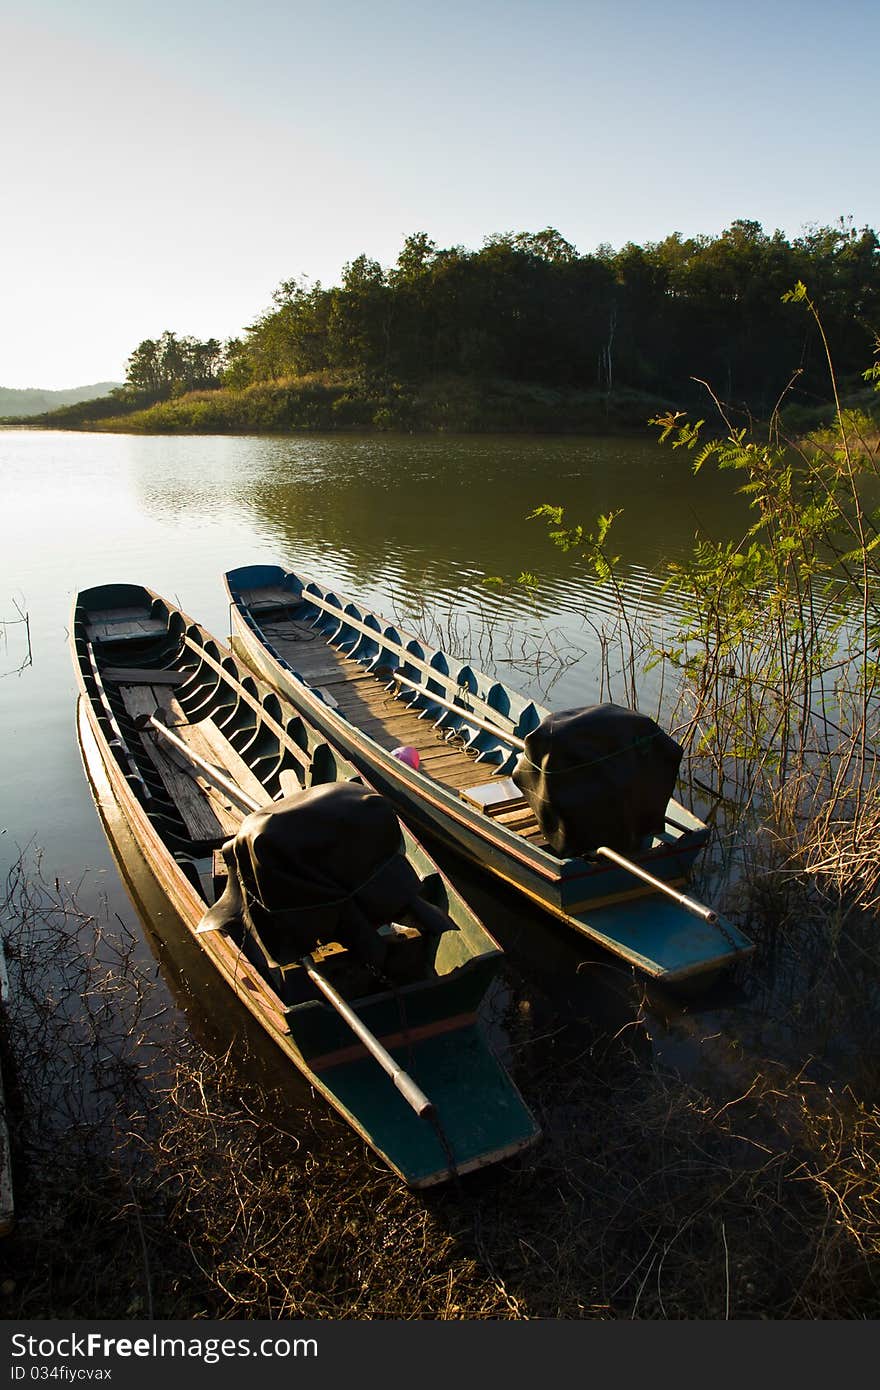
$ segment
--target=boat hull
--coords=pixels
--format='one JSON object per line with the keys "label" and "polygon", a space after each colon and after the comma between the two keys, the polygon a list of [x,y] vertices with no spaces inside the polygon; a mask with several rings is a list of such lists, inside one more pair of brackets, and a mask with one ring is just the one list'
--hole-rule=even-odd
{"label": "boat hull", "polygon": [[153,824],[81,681],[77,710],[77,735],[85,773],[124,881],[136,907],[141,903],[135,885],[137,874],[147,872],[165,909],[166,929],[182,931],[212,965],[231,992],[297,1070],[410,1187],[424,1188],[495,1162],[528,1147],[538,1136],[538,1128],[511,1078],[487,1044],[477,1018],[480,1003],[503,957],[498,946],[473,918],[464,925],[481,933],[477,950],[450,974],[353,1001],[356,1012],[433,1101],[440,1125],[437,1129],[418,1117],[338,1015],[322,998],[292,1007],[286,1005],[224,931],[196,932],[205,912],[205,901]]}
{"label": "boat hull", "polygon": [[[647,888],[625,870],[582,858],[560,859],[530,844],[469,805],[451,789],[401,761],[336,709],[275,650],[250,607],[240,596],[246,584],[276,586],[286,578],[282,570],[262,565],[228,573],[233,651],[317,727],[397,807],[403,819],[422,835],[428,835],[502,880],[586,938],[614,953],[640,972],[661,983],[678,984],[700,975],[711,976],[752,952],[752,943],[729,922],[705,922],[680,905]],[[707,828],[676,803],[671,803],[686,827],[674,842],[659,846],[639,860],[656,877],[671,886],[683,884],[708,837]],[[339,646],[347,618],[363,630],[353,617],[355,605],[340,600],[339,624],[331,645]],[[317,585],[295,577],[304,605]]]}

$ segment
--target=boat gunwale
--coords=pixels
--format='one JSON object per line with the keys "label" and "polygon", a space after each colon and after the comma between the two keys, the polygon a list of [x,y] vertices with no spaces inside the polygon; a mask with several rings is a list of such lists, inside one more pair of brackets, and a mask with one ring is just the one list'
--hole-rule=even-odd
{"label": "boat gunwale", "polygon": [[[290,1009],[226,932],[196,934],[208,903],[192,884],[137,795],[105,732],[93,698],[86,685],[81,657],[76,643],[84,639],[75,616],[70,625],[70,643],[78,685],[76,715],[80,752],[89,785],[93,789],[100,818],[107,830],[106,817],[96,788],[82,731],[87,730],[116,804],[143,861],[187,933],[249,1013],[331,1107],[388,1166],[403,1182],[415,1189],[430,1187],[450,1179],[449,1165],[420,1177],[408,1176],[385,1149],[380,1147],[357,1117],[324,1082],[298,1044],[289,1024]],[[472,954],[449,974],[368,996],[357,996],[352,1002],[359,1008],[390,1000],[396,993],[443,992],[469,968],[483,968],[485,961],[504,956],[501,948],[451,883],[441,874],[450,897],[456,897],[489,946],[487,950]],[[509,1080],[532,1126],[531,1131],[501,1148],[478,1154],[455,1165],[455,1172],[463,1175],[520,1152],[537,1141],[541,1132],[506,1068],[486,1043],[482,1044]],[[411,842],[437,873],[439,868],[397,817],[408,848]],[[327,1011],[328,1017],[336,1015],[323,999],[304,1000],[295,1009]],[[189,628],[194,626],[214,643],[212,635],[181,613]],[[242,985],[244,976],[254,982],[256,990]],[[166,602],[144,586],[145,595]],[[238,669],[234,653],[227,653]],[[119,863],[124,881],[129,879]],[[73,601],[76,615],[78,594]]]}
{"label": "boat gunwale", "polygon": [[[613,871],[604,864],[581,857],[557,860],[465,802],[441,782],[409,767],[350,719],[338,713],[307,680],[277,650],[242,595],[233,578],[258,572],[267,578],[250,582],[250,591],[271,587],[291,576],[302,592],[290,591],[290,607],[309,604],[308,585],[331,592],[296,572],[266,565],[240,567],[225,574],[232,626],[236,629],[248,662],[314,720],[327,727],[327,735],[349,757],[370,760],[382,777],[397,787],[403,814],[419,815],[419,803],[429,803],[420,823],[460,852],[475,854],[460,838],[460,832],[437,823],[437,814],[456,823],[497,856],[479,859],[484,867],[585,938],[611,951],[658,983],[676,985],[711,976],[754,953],[755,947],[734,925],[718,918],[719,935],[728,947],[704,959],[667,967],[591,927],[585,914],[653,896],[657,890],[634,888],[570,903],[563,902],[563,890],[580,882],[597,881]],[[680,827],[680,839],[639,853],[638,863],[649,869],[666,860],[680,860],[688,867],[708,838],[708,826],[674,798],[670,798],[666,815],[679,813],[694,825]],[[351,600],[332,593],[339,607],[339,627],[330,635],[312,623],[330,649],[353,661],[357,658],[334,644],[345,624],[344,605],[351,604],[362,616],[371,612]],[[382,626],[370,633],[381,646]],[[665,880],[669,888],[685,876],[685,867],[680,878]],[[421,639],[412,638],[422,650],[428,647]],[[524,871],[531,871],[531,881],[524,881]],[[377,623],[391,624],[372,613]]]}
{"label": "boat gunwale", "polygon": [[[310,732],[315,740],[312,748],[300,746],[284,723],[265,707],[267,702],[279,703],[278,693],[269,682],[258,677],[248,668],[243,668],[235,653],[182,610],[169,605],[166,600],[145,586],[138,586],[152,604],[160,603],[168,615],[168,632],[191,649],[219,677],[211,695],[216,695],[224,681],[239,688],[234,694],[251,708],[260,723],[278,740],[279,746],[290,746],[294,758],[307,759],[310,766],[318,750],[326,746],[332,754],[338,770],[345,777],[380,795],[351,760],[324,738],[322,732],[301,712],[292,707],[292,716],[302,727],[307,738]],[[503,957],[503,950],[476,913],[395,810],[404,852],[422,882],[431,873],[440,874],[447,900],[447,913],[453,921],[457,912],[463,920],[456,926],[468,931],[475,947],[479,938],[481,949],[473,949],[467,959],[447,973],[456,973],[486,958]],[[84,664],[77,647],[78,640],[88,638],[78,631],[77,612],[81,595],[75,595],[70,629],[70,645],[79,688],[91,710],[95,703],[86,685]],[[433,980],[416,981],[416,988],[434,987],[446,978],[445,973]],[[117,759],[125,783],[138,807],[143,808]],[[112,754],[112,744],[102,731],[98,717],[97,734]],[[172,632],[170,620],[176,616],[183,625],[177,634]],[[140,768],[137,753],[130,750],[123,738],[122,747]],[[368,996],[358,996],[358,1002],[378,999],[384,992]],[[161,836],[147,816],[151,831],[167,849]],[[198,673],[197,669],[189,674],[193,679]],[[191,636],[198,632],[199,643]],[[172,668],[156,668],[158,673]],[[217,655],[207,649],[216,648]]]}
{"label": "boat gunwale", "polygon": [[[406,1173],[384,1148],[379,1147],[355,1113],[346,1107],[301,1053],[291,1033],[267,1025],[267,1020],[249,991],[236,988],[237,972],[227,970],[211,949],[199,939],[199,944],[235,997],[333,1111],[341,1117],[367,1146],[383,1160],[398,1178],[413,1190],[427,1189],[449,1181],[450,1171],[446,1166],[418,1178]],[[184,908],[175,895],[176,888],[182,887],[197,898],[195,891],[182,871],[172,872],[166,886],[166,877],[144,852],[129,816],[131,812],[144,813],[120,767],[95,724],[94,712],[86,695],[79,693],[77,699],[77,720],[84,722],[123,818],[138,847],[138,852],[190,937],[196,938]],[[509,1145],[480,1155],[456,1165],[456,1173],[464,1175],[515,1155],[532,1146],[540,1138],[540,1131],[532,1116],[534,1128],[531,1133]],[[89,786],[95,788],[88,754],[80,735],[80,752]],[[106,829],[105,813],[99,795],[95,793],[99,816]],[[121,865],[112,835],[108,833],[123,879],[128,877]],[[159,835],[151,825],[161,851],[168,853]],[[308,1006],[322,1007],[322,1000],[315,999]],[[531,1112],[523,1101],[523,1107],[531,1117]]]}
{"label": "boat gunwale", "polygon": [[[610,873],[607,865],[581,856],[558,856],[527,841],[511,829],[468,804],[449,786],[419,769],[413,769],[396,758],[355,721],[340,713],[324,700],[319,689],[302,676],[281,653],[277,651],[248,604],[232,587],[231,576],[238,571],[227,571],[225,578],[232,619],[240,627],[239,635],[256,658],[264,648],[268,658],[297,684],[297,699],[301,690],[314,716],[341,731],[352,731],[352,742],[366,744],[369,757],[381,763],[383,772],[469,829],[506,856],[533,870],[550,884],[561,888],[582,879],[599,878]],[[673,808],[695,823],[682,829],[680,839],[669,845],[655,846],[639,853],[639,862],[650,865],[662,863],[665,859],[694,856],[708,835],[708,827],[676,799],[671,797],[667,809]],[[308,603],[307,585],[322,588],[316,581],[295,572],[279,571],[286,579],[289,573],[303,587],[301,595],[291,590],[291,602]],[[379,615],[361,606],[358,610],[389,626],[393,626]],[[401,646],[404,638],[426,648],[424,640],[400,632]],[[490,676],[463,662],[477,676],[489,682]],[[326,633],[320,633],[329,649],[339,652]],[[353,599],[334,595],[340,605],[355,604]],[[434,653],[450,659],[441,648],[433,648]],[[530,701],[538,713],[550,712]],[[340,607],[340,624],[345,625],[345,615]]]}

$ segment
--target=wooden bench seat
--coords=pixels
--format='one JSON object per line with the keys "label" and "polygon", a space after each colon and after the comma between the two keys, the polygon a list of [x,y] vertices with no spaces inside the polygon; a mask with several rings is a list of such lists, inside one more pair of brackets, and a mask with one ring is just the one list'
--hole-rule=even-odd
{"label": "wooden bench seat", "polygon": [[[214,842],[228,837],[241,822],[241,813],[217,796],[209,795],[208,784],[194,777],[195,768],[189,768],[166,750],[148,730],[138,730],[141,742],[194,842]],[[156,712],[157,702],[154,688],[140,685],[119,687],[127,713],[135,720]]]}
{"label": "wooden bench seat", "polygon": [[122,614],[107,620],[96,615],[91,617],[87,626],[87,637],[92,641],[100,641],[104,643],[140,640],[146,637],[161,636],[167,633],[167,624],[164,620],[150,618],[141,611],[137,611],[132,615],[127,616]]}
{"label": "wooden bench seat", "polygon": [[104,666],[102,670],[103,679],[117,684],[136,685],[154,685],[175,686],[183,683],[188,677],[180,671],[158,669],[118,667]]}
{"label": "wooden bench seat", "polygon": [[[148,730],[140,730],[141,741],[194,841],[209,842],[227,838],[238,830],[243,817],[241,809],[232,803],[223,791],[216,787],[180,754],[159,743]],[[197,754],[231,779],[253,800],[262,806],[272,804],[270,794],[210,717],[191,724],[186,721],[186,714],[167,686],[134,682],[119,686],[125,709],[135,721],[160,709],[168,718],[169,726]]]}
{"label": "wooden bench seat", "polygon": [[301,603],[301,599],[293,592],[280,586],[267,586],[252,590],[242,590],[240,596],[249,609],[255,613],[266,611],[271,611],[280,607],[297,606]]}

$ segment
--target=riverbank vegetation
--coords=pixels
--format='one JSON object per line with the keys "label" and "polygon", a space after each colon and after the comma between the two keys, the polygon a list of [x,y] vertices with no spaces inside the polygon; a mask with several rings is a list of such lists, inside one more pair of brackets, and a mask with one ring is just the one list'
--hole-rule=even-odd
{"label": "riverbank vegetation", "polygon": [[599,431],[640,426],[653,407],[684,408],[699,398],[694,377],[710,379],[731,410],[767,419],[776,404],[780,381],[794,377],[785,408],[798,427],[818,423],[830,406],[822,345],[814,325],[786,312],[779,299],[799,279],[820,299],[845,398],[863,387],[859,374],[880,317],[880,242],[875,231],[846,224],[812,229],[792,240],[740,219],[717,237],[671,235],[659,242],[581,254],[554,229],[490,236],[479,251],[439,247],[423,231],[407,238],[395,265],[387,269],[363,253],[345,265],[340,285],[328,288],[300,277],[282,282],[268,307],[236,339],[200,341],[168,332],[139,344],[129,360],[126,385],[101,406],[93,401],[39,418],[53,427],[129,429],[140,432],[253,432],[319,429]]}
{"label": "riverbank vegetation", "polygon": [[[258,382],[240,389],[223,388],[185,394],[136,411],[121,410],[114,418],[92,420],[89,427],[122,433],[183,434],[394,431],[415,433],[456,432],[550,432],[611,434],[644,427],[645,419],[669,403],[641,392],[619,390],[610,400],[598,392],[555,389],[534,384],[447,376],[419,383],[365,381],[327,370],[268,382]],[[86,413],[77,415],[85,423]]]}
{"label": "riverbank vegetation", "polygon": [[[515,1075],[544,1128],[540,1147],[485,1172],[422,1194],[407,1191],[316,1098],[299,1100],[242,1076],[251,1067],[240,1031],[232,1054],[194,1042],[123,924],[87,916],[64,888],[41,879],[38,863],[16,866],[4,902],[12,983],[4,1055],[12,1134],[18,1225],[0,1246],[0,1300],[4,1318],[540,1318],[603,1319],[874,1318],[880,1315],[880,1136],[877,1115],[857,1093],[743,1054],[724,1064],[709,1037],[701,1045],[712,1064],[690,1081],[653,1055],[651,1015],[636,993],[628,1023],[610,1035],[586,1008],[574,1019],[556,1000],[512,975],[505,1015]],[[809,1048],[811,1025],[794,1020],[798,1046]]]}
{"label": "riverbank vegetation", "polygon": [[[534,509],[553,541],[591,569],[597,582],[613,589],[612,617],[601,633],[604,697],[638,706],[639,673],[653,667],[663,707],[657,714],[685,748],[684,766],[693,801],[713,826],[715,868],[759,948],[746,990],[771,1000],[772,1029],[797,1036],[806,1024],[813,1042],[803,1053],[806,1076],[824,1073],[853,1087],[875,1119],[880,1118],[880,866],[876,849],[880,832],[880,506],[880,438],[874,417],[844,410],[824,321],[802,282],[784,297],[812,321],[825,351],[830,394],[836,403],[834,423],[795,442],[785,436],[775,414],[765,435],[739,427],[711,391],[706,403],[716,418],[711,430],[675,411],[654,420],[661,437],[695,473],[713,465],[730,473],[752,509],[753,523],[738,541],[722,542],[698,533],[691,559],[668,564],[666,585],[676,593],[671,611],[683,615],[673,630],[651,631],[628,609],[617,581],[612,514],[590,525],[572,523],[550,502]],[[864,373],[871,390],[880,390],[880,362]],[[532,593],[540,580],[527,576]]]}
{"label": "riverbank vegetation", "polygon": [[[739,540],[719,542],[698,532],[691,559],[669,562],[666,583],[675,593],[681,625],[657,647],[627,611],[612,554],[614,512],[588,525],[568,522],[559,507],[545,501],[532,514],[547,525],[550,540],[589,567],[598,582],[614,589],[614,630],[603,641],[609,694],[614,680],[608,652],[616,651],[618,688],[631,703],[638,699],[636,674],[647,662],[668,668],[663,688],[679,692],[669,716],[677,721],[692,757],[698,757],[719,802],[744,808],[769,805],[810,783],[812,800],[827,798],[835,813],[862,815],[871,810],[874,788],[880,789],[873,751],[880,741],[880,671],[876,659],[880,627],[880,432],[873,414],[844,408],[824,321],[802,281],[782,298],[805,309],[824,347],[829,393],[835,404],[833,423],[794,439],[785,433],[778,410],[765,433],[739,425],[712,390],[706,387],[705,407],[715,420],[690,421],[683,411],[661,414],[650,422],[695,473],[710,465],[730,473],[753,513],[753,523]],[[869,394],[880,392],[880,362],[861,372]],[[529,588],[539,583],[530,572]]]}

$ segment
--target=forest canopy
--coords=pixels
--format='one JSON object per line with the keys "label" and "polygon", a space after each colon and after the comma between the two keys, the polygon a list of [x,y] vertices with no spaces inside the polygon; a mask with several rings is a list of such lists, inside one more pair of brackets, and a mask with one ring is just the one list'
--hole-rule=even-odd
{"label": "forest canopy", "polygon": [[268,308],[236,338],[222,345],[214,338],[203,343],[169,333],[140,344],[128,362],[127,391],[144,403],[220,385],[236,389],[330,370],[373,383],[423,381],[447,374],[607,393],[623,388],[684,401],[695,395],[694,376],[709,380],[720,396],[757,412],[770,410],[794,374],[797,398],[807,404],[827,397],[826,364],[814,326],[782,302],[782,295],[801,280],[819,307],[841,380],[856,382],[869,360],[880,330],[880,242],[875,232],[841,220],[836,226],[811,228],[793,241],[750,220],[737,220],[718,237],[671,235],[656,243],[603,246],[584,256],[555,229],[490,235],[479,250],[439,247],[424,231],[407,236],[395,265],[387,269],[363,253],[345,265],[339,285],[327,289],[300,276],[280,283]]}

